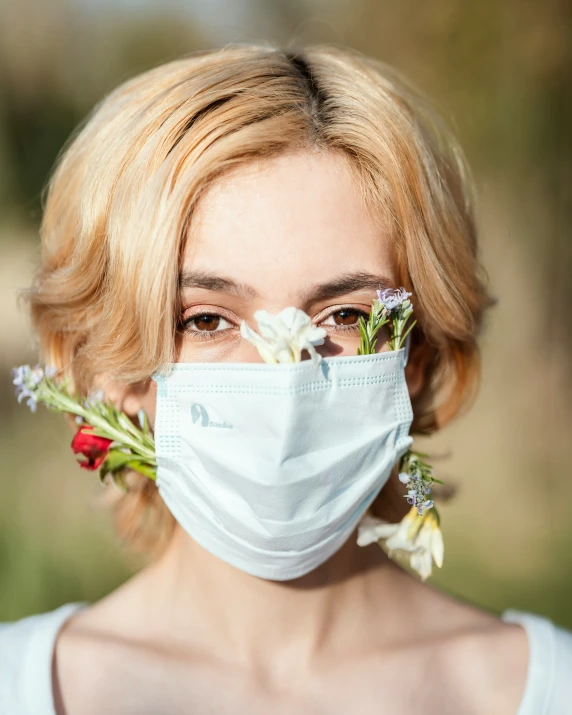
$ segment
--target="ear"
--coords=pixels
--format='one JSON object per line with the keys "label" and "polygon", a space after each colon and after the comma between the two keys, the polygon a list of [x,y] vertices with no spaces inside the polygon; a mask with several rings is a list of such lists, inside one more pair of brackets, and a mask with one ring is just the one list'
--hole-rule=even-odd
{"label": "ear", "polygon": [[152,426],[154,425],[156,400],[156,382],[150,378],[137,383],[125,384],[111,378],[108,374],[103,373],[96,376],[95,381],[95,389],[103,391],[106,399],[112,401],[118,409],[136,421],[138,412],[142,409],[146,414]]}

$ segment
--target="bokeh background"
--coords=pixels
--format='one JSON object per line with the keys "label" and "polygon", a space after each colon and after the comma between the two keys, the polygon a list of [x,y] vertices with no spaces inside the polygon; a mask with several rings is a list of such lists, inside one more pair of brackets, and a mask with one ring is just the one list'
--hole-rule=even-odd
{"label": "bokeh background", "polygon": [[566,0],[478,0],[232,0],[0,0],[0,620],[11,620],[77,600],[93,601],[113,589],[139,567],[117,544],[108,515],[97,505],[102,489],[95,474],[78,469],[69,446],[71,436],[61,417],[40,409],[34,416],[15,401],[9,367],[37,359],[26,313],[17,303],[17,291],[27,285],[39,255],[38,224],[41,217],[41,192],[58,151],[74,127],[106,92],[136,73],[186,53],[234,41],[323,42],[350,46],[394,64],[432,98],[459,135],[476,176],[483,261],[499,303],[487,322],[483,338],[483,381],[473,410],[424,445],[439,457],[434,464],[442,479],[459,487],[455,499],[441,508],[447,558],[433,585],[498,613],[509,607],[534,611],[572,629],[572,487],[570,447],[572,442],[572,374],[569,356],[572,338],[572,5]]}

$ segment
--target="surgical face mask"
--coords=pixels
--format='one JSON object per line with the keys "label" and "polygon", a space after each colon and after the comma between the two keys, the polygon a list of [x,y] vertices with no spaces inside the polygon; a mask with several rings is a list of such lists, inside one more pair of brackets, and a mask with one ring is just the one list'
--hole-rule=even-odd
{"label": "surgical face mask", "polygon": [[390,476],[392,468],[413,441],[408,434],[413,415],[404,373],[406,350],[402,349],[370,355],[323,358],[317,365],[310,360],[294,363],[173,363],[167,376],[153,375],[158,387],[155,428],[158,491],[179,524],[197,543],[222,560],[254,576],[280,581],[300,577],[324,563],[345,543]]}

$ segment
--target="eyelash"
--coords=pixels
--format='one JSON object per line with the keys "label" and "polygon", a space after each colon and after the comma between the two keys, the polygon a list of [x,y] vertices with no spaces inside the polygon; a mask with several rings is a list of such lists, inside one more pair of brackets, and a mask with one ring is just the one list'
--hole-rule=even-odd
{"label": "eyelash", "polygon": [[[195,319],[203,317],[219,317],[228,320],[220,314],[212,312],[204,311],[191,316],[180,322],[180,328],[182,332],[196,340],[212,340],[231,329],[227,328],[220,330],[206,331],[192,330],[188,327]],[[369,313],[351,306],[343,306],[325,316],[324,321],[333,316],[345,310],[350,311],[367,320]],[[346,332],[359,334],[359,321],[352,325],[325,326],[327,330],[332,328],[337,331],[342,332]]]}

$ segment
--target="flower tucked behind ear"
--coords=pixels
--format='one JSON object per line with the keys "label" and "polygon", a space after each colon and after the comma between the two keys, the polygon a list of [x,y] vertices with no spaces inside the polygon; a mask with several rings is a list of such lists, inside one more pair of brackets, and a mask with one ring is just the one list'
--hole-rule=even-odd
{"label": "flower tucked behind ear", "polygon": [[316,327],[311,321],[310,316],[303,311],[293,307],[287,307],[277,314],[271,314],[264,310],[255,311],[254,315],[259,327],[260,334],[251,329],[244,320],[241,324],[240,328],[241,336],[254,345],[265,362],[270,363],[280,363],[299,362],[301,358],[301,351],[308,350],[313,362],[317,364],[321,361],[321,356],[316,352],[314,345],[323,345],[326,334],[326,329]]}
{"label": "flower tucked behind ear", "polygon": [[13,381],[19,401],[27,397],[30,410],[35,411],[38,403],[42,403],[51,411],[72,415],[80,426],[71,443],[74,454],[81,454],[87,459],[78,461],[81,467],[87,470],[98,470],[102,482],[109,473],[115,484],[123,490],[127,489],[124,477],[126,470],[136,471],[151,479],[156,480],[156,464],[154,440],[145,413],[141,410],[138,415],[140,429],[111,401],[106,400],[103,391],[99,390],[83,398],[71,390],[66,378],[57,379],[57,369],[53,366],[31,368],[26,364],[12,369]]}
{"label": "flower tucked behind ear", "polygon": [[394,525],[366,514],[359,526],[357,542],[359,546],[366,546],[372,543],[377,543],[385,549],[391,558],[397,558],[407,563],[424,581],[431,575],[433,562],[441,569],[444,556],[444,545],[437,512],[433,507],[422,516],[418,514],[417,507],[413,507],[400,522]]}

